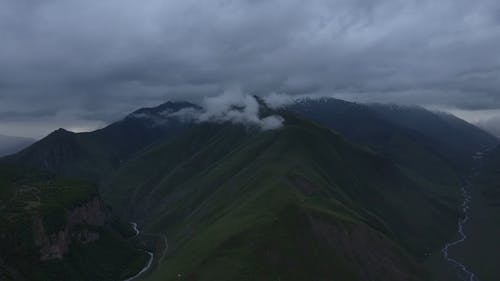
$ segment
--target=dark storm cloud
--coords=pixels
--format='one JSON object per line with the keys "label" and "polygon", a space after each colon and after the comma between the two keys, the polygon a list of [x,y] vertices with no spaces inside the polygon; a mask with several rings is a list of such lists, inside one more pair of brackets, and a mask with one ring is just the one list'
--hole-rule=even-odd
{"label": "dark storm cloud", "polygon": [[[19,126],[52,129],[60,125],[84,128],[99,126],[140,106],[153,105],[168,99],[182,99],[197,100],[222,93],[225,89],[237,86],[245,92],[264,94],[275,92],[296,95],[333,95],[361,101],[381,101],[440,106],[465,110],[500,109],[500,3],[492,0],[467,1],[463,0],[422,1],[378,0],[335,0],[205,1],[181,0],[177,1],[97,0],[80,1],[72,0],[0,0],[0,121],[0,132],[19,131]],[[24,115],[22,123],[15,123],[16,116]]]}

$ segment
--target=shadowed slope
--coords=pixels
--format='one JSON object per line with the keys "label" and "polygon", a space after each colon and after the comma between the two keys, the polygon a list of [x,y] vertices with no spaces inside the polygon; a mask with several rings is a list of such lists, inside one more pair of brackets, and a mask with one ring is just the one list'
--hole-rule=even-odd
{"label": "shadowed slope", "polygon": [[208,124],[199,125],[175,140],[157,146],[123,166],[102,189],[102,194],[115,209],[126,216],[142,221],[149,231],[167,233],[172,250],[171,255],[152,275],[153,280],[175,280],[180,273],[185,280],[326,280],[342,276],[341,280],[426,280],[425,271],[417,264],[427,251],[438,249],[454,229],[453,217],[456,211],[453,206],[453,198],[443,199],[445,190],[435,190],[421,185],[410,178],[390,161],[362,148],[351,145],[333,132],[291,115],[286,115],[286,126],[280,130],[261,132],[240,126]]}

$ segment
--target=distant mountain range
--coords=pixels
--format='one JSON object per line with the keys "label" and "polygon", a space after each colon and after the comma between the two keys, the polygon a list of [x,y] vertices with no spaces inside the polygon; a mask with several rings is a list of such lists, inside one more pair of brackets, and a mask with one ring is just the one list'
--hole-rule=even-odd
{"label": "distant mountain range", "polygon": [[176,135],[191,126],[174,117],[165,117],[162,113],[167,111],[196,106],[192,104],[181,102],[168,102],[154,108],[143,108],[132,113],[125,118],[102,129],[93,132],[75,133],[62,129],[58,129],[36,143],[20,152],[6,158],[36,168],[52,172],[62,176],[83,178],[96,181],[104,177],[127,160],[135,153],[156,142]]}
{"label": "distant mountain range", "polygon": [[34,139],[18,137],[7,136],[5,135],[0,135],[0,157],[3,156],[16,153],[34,143],[35,141]]}
{"label": "distant mountain range", "polygon": [[[497,138],[482,130],[460,119],[448,114],[431,112],[422,108],[375,104],[369,105],[353,103],[330,98],[316,100],[301,100],[281,110],[290,111],[330,128],[355,143],[366,146],[376,151],[410,165],[422,155],[407,156],[397,149],[404,149],[407,153],[411,151],[407,146],[419,146],[412,150],[421,150],[434,155],[434,161],[447,161],[449,166],[457,170],[466,170],[474,152],[493,146],[498,142]],[[198,105],[186,102],[167,102],[157,107],[139,109],[122,120],[96,131],[87,133],[73,133],[60,128],[27,149],[8,158],[15,161],[62,175],[98,180],[121,165],[137,152],[154,143],[176,136],[194,125],[192,121],[186,121],[171,113],[180,111],[187,108],[200,109]]]}
{"label": "distant mountain range", "polygon": [[[112,213],[120,222],[135,221],[149,236],[138,237],[156,254],[153,269],[145,280],[435,280],[425,261],[455,235],[457,218],[461,215],[461,184],[473,165],[475,152],[499,144],[496,138],[456,117],[419,108],[377,104],[363,105],[334,99],[304,100],[276,109],[269,108],[262,99],[254,97],[259,106],[258,118],[278,115],[283,121],[281,129],[265,130],[251,123],[233,122],[229,119],[204,121],[196,118],[185,118],[185,113],[204,110],[200,106],[185,102],[168,102],[156,107],[139,109],[122,120],[95,132],[73,133],[60,129],[25,149],[0,161],[7,166],[22,165],[62,177],[70,177],[93,182],[99,185],[99,200],[111,207]],[[151,242],[152,237],[164,237],[168,237],[168,250],[165,255],[158,245],[165,245],[161,241]],[[68,256],[77,255],[82,249],[91,254],[103,249],[84,247],[70,250]],[[103,276],[103,269],[98,269],[93,276]],[[232,110],[246,110],[235,105]],[[2,201],[13,195],[4,194]],[[8,259],[0,254],[0,261]],[[114,276],[128,275],[121,272]]]}

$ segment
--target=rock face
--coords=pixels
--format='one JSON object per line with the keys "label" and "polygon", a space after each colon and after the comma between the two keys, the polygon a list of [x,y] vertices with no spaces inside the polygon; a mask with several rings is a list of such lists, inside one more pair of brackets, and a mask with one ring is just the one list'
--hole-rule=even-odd
{"label": "rock face", "polygon": [[40,248],[40,260],[44,261],[56,259],[62,259],[69,249],[69,246],[73,243],[87,244],[98,240],[100,236],[98,231],[94,231],[95,227],[104,226],[111,218],[109,211],[103,205],[99,198],[96,196],[85,203],[70,210],[66,210],[66,222],[63,228],[54,233],[48,233],[45,229],[43,221],[40,216],[36,216],[33,220],[34,240],[36,246]]}

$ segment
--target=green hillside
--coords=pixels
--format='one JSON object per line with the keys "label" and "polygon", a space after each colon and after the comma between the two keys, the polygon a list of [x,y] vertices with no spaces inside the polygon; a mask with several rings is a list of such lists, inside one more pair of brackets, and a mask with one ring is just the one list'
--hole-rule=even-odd
{"label": "green hillside", "polygon": [[425,270],[420,264],[427,254],[437,250],[454,232],[459,194],[453,176],[431,184],[425,179],[418,178],[414,172],[366,149],[348,143],[343,138],[327,129],[291,115],[286,115],[286,126],[280,130],[261,132],[241,126],[209,124],[202,124],[175,139],[156,146],[128,163],[114,174],[101,188],[103,197],[121,215],[141,221],[148,231],[167,234],[169,241],[169,255],[150,276],[151,280],[331,280],[427,280]]}
{"label": "green hillside", "polygon": [[498,139],[478,128],[460,119],[448,114],[432,112],[422,108],[381,104],[360,104],[329,98],[315,100],[309,99],[301,100],[285,108],[332,129],[340,133],[352,142],[367,146],[417,173],[419,177],[425,178],[433,182],[447,179],[453,174],[466,175],[469,171],[473,164],[472,157],[475,152],[498,144]]}

